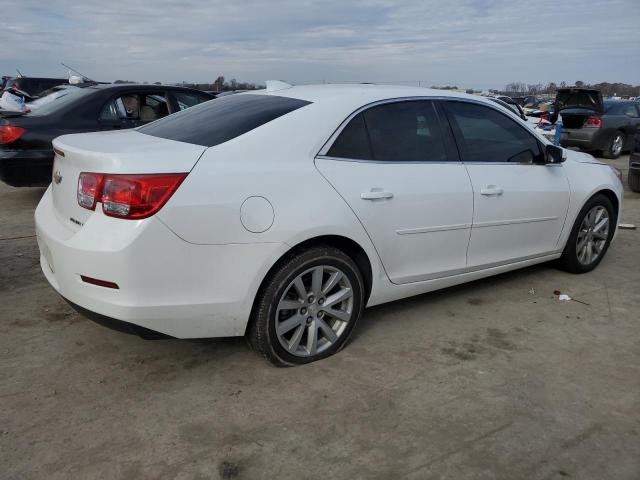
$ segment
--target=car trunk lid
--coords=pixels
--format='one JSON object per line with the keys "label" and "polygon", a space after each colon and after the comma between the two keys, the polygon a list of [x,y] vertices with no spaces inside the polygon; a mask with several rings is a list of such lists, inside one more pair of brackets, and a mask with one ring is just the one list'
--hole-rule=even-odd
{"label": "car trunk lid", "polygon": [[555,101],[555,112],[561,112],[562,110],[577,109],[584,109],[591,110],[601,115],[604,110],[602,95],[597,89],[591,89],[575,87],[570,88],[562,88],[557,90]]}
{"label": "car trunk lid", "polygon": [[[79,206],[77,198],[78,179],[81,172],[89,172],[111,174],[149,174],[189,172],[203,153],[206,147],[146,135],[133,130],[122,132],[103,132],[60,136],[53,141],[55,156],[52,174],[52,190],[54,209],[60,221],[74,231],[78,231],[95,212]],[[96,209],[102,208],[99,204]]]}

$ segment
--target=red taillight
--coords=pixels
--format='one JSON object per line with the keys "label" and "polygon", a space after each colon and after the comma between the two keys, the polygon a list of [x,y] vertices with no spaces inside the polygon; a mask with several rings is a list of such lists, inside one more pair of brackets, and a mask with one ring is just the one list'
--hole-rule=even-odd
{"label": "red taillight", "polygon": [[103,175],[94,173],[82,172],[79,176],[78,182],[77,199],[80,206],[94,211],[97,202],[99,201],[99,197],[101,190]]}
{"label": "red taillight", "polygon": [[597,116],[588,116],[584,123],[584,127],[595,128],[601,128],[602,126],[602,118]]}
{"label": "red taillight", "polygon": [[20,138],[24,133],[25,129],[20,127],[9,125],[0,126],[0,144],[7,144],[12,142]]}
{"label": "red taillight", "polygon": [[108,216],[131,219],[140,219],[148,217],[156,213],[166,202],[176,190],[187,175],[186,173],[162,174],[137,174],[133,175],[121,174],[101,174],[84,172],[80,174],[78,185],[78,204],[83,207],[93,211],[97,202],[101,202],[104,214]]}

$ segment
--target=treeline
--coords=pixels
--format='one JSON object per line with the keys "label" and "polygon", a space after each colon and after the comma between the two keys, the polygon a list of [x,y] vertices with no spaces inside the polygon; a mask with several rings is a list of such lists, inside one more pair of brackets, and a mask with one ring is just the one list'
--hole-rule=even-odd
{"label": "treeline", "polygon": [[240,82],[235,79],[232,79],[228,81],[225,80],[224,76],[220,76],[212,83],[187,83],[183,82],[182,85],[188,87],[206,91],[213,91],[217,92],[241,90],[252,90],[265,87],[255,85],[254,83],[244,82]]}
{"label": "treeline", "polygon": [[[182,82],[176,85],[183,86],[205,91],[213,91],[220,92],[224,91],[247,90],[252,90],[265,87],[246,82],[240,82],[235,79],[232,79],[228,81],[225,80],[224,76],[220,76],[212,83],[196,83]],[[131,80],[115,80],[114,84],[139,83]],[[161,85],[161,82],[153,82],[152,85]],[[151,84],[148,82],[141,82],[144,84]]]}
{"label": "treeline", "polygon": [[570,84],[563,81],[558,84],[551,82],[547,84],[526,84],[522,82],[513,82],[506,85],[503,94],[511,96],[534,95],[546,94],[553,95],[558,88],[563,88],[573,86],[598,89],[605,97],[611,96],[632,97],[640,96],[640,85],[635,86],[619,82],[615,83],[603,82],[594,84],[590,84],[580,81]]}

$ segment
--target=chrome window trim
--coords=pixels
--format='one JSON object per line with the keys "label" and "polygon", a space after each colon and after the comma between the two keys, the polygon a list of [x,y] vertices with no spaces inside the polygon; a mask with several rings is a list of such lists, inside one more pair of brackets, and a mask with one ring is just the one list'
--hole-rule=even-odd
{"label": "chrome window trim", "polygon": [[461,165],[464,163],[460,161],[445,161],[441,160],[435,161],[423,160],[415,161],[405,160],[401,161],[381,160],[357,159],[348,158],[340,157],[336,157],[324,155],[318,155],[314,158],[318,159],[336,161],[363,163],[388,164],[403,164],[407,165],[416,164],[436,164],[449,165],[456,164]]}

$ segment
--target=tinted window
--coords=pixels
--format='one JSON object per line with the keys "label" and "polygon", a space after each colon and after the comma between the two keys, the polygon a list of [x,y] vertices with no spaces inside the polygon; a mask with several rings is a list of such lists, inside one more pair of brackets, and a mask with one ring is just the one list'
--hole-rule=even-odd
{"label": "tinted window", "polygon": [[432,103],[425,101],[406,101],[375,106],[354,117],[337,138],[327,154],[334,157],[377,160],[384,161],[446,161],[446,156],[438,119]]}
{"label": "tinted window", "polygon": [[632,104],[626,104],[622,106],[621,111],[622,114],[631,117],[637,117],[638,115],[636,108],[636,106]]}
{"label": "tinted window", "polygon": [[363,115],[358,113],[342,131],[326,155],[340,158],[363,159],[373,159],[372,155]]}
{"label": "tinted window", "polygon": [[56,86],[41,93],[38,98],[29,103],[29,107],[34,110],[63,97],[68,94],[74,91],[78,87],[66,87]]}
{"label": "tinted window", "polygon": [[103,108],[100,115],[100,120],[110,122],[125,120],[130,120],[143,122],[151,122],[170,114],[167,100],[162,92],[156,93],[145,93],[141,94],[133,93],[128,93],[120,96],[108,102]]}
{"label": "tinted window", "polygon": [[499,98],[492,97],[488,97],[488,99],[500,105],[501,106],[510,110],[517,115],[520,116],[520,112],[515,104],[508,103],[508,102]]}
{"label": "tinted window", "polygon": [[531,162],[540,158],[541,152],[537,139],[514,121],[505,115],[488,107],[476,104],[463,102],[446,102],[456,133],[456,139],[461,150],[464,161],[499,162]]}
{"label": "tinted window", "polygon": [[37,115],[37,116],[50,114],[58,110],[62,109],[71,104],[74,103],[83,97],[90,95],[96,91],[90,88],[73,88],[59,98],[52,102],[46,104],[33,111],[30,115]]}
{"label": "tinted window", "polygon": [[210,147],[227,141],[243,134],[290,112],[309,104],[310,102],[292,98],[267,95],[239,94],[225,97],[197,105],[138,129],[142,133],[168,139]]}
{"label": "tinted window", "polygon": [[38,86],[37,81],[31,79],[21,78],[17,80],[16,85],[17,88],[25,92],[35,95],[38,90]]}
{"label": "tinted window", "polygon": [[189,92],[173,91],[172,94],[175,98],[178,105],[179,110],[183,110],[196,105],[205,101],[209,100],[209,98],[204,96]]}
{"label": "tinted window", "polygon": [[375,106],[364,112],[365,122],[369,135],[374,160],[391,161],[442,161],[447,159],[439,123],[433,104],[427,101],[408,101]]}
{"label": "tinted window", "polygon": [[637,116],[636,109],[636,105],[632,103],[625,102],[619,101],[610,101],[604,103],[605,113],[611,115],[618,115]]}

